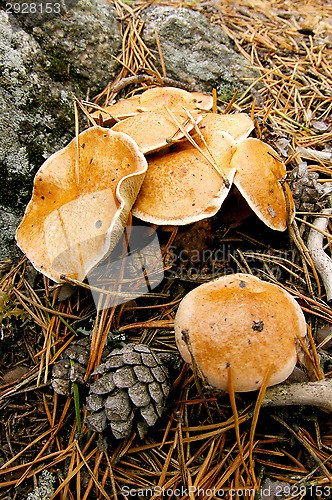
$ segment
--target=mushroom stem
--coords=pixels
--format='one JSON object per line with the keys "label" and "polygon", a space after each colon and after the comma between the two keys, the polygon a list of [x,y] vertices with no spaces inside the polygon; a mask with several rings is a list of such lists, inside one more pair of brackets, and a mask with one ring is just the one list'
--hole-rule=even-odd
{"label": "mushroom stem", "polygon": [[262,406],[276,406],[299,405],[311,405],[320,407],[332,412],[332,379],[326,379],[316,382],[310,382],[287,384],[279,384],[279,385],[267,388],[262,402]]}
{"label": "mushroom stem", "polygon": [[[325,289],[328,301],[332,300],[332,259],[327,255],[323,249],[323,239],[324,237],[323,232],[325,232],[327,228],[329,217],[317,217],[313,224],[314,228],[310,230],[307,241],[307,246],[313,262],[318,272],[321,276]],[[323,209],[321,214],[331,215],[332,209]]]}

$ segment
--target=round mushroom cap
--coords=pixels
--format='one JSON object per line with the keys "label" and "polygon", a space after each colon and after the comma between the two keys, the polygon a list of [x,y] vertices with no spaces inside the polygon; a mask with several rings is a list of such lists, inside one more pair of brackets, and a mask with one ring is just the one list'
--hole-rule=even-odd
{"label": "round mushroom cap", "polygon": [[201,121],[199,126],[204,137],[207,135],[212,135],[216,131],[227,131],[234,139],[237,142],[249,136],[250,132],[254,129],[254,123],[248,115],[244,113],[227,114],[207,113]]}
{"label": "round mushroom cap", "polygon": [[191,94],[191,93],[181,89],[173,87],[155,87],[147,90],[140,95],[140,102],[138,108],[141,111],[148,111],[152,110],[155,111],[161,109],[165,109],[165,106],[172,110],[178,109],[182,109],[182,105],[191,109],[199,108],[196,105],[196,97]]}
{"label": "round mushroom cap", "polygon": [[[183,133],[165,110],[156,112],[152,111],[142,112],[119,122],[112,127],[113,131],[126,133],[134,140],[143,154],[151,153],[169,147],[171,143],[181,141],[185,136]],[[190,132],[194,126],[188,119],[187,115],[183,109],[182,112],[175,112],[176,117],[187,132]],[[202,116],[196,116],[198,121]]]}
{"label": "round mushroom cap", "polygon": [[297,361],[297,338],[306,336],[306,323],[301,308],[290,294],[277,285],[263,281],[251,275],[239,273],[222,277],[199,286],[187,294],[180,304],[175,319],[175,339],[181,355],[186,362],[192,363],[190,349],[196,363],[211,386],[227,391],[228,387],[229,367],[232,371],[235,391],[246,392],[259,389],[270,366],[272,365],[272,372],[268,385],[275,385],[285,380],[292,372]]}
{"label": "round mushroom cap", "polygon": [[140,96],[136,95],[125,99],[121,99],[115,103],[111,105],[107,106],[101,110],[94,111],[91,115],[92,117],[97,120],[101,117],[104,125],[112,125],[115,121],[114,117],[121,120],[137,114],[139,113],[138,108],[137,110],[140,100]]}
{"label": "round mushroom cap", "polygon": [[278,154],[268,145],[256,138],[246,138],[239,143],[231,161],[231,166],[237,170],[234,179],[234,183],[250,207],[261,220],[269,227],[274,230],[283,231],[287,229],[287,217],[294,218],[294,204],[291,191],[286,183],[285,184],[290,207],[290,215],[288,211],[282,184],[286,176],[286,168],[283,162],[278,159]]}
{"label": "round mushroom cap", "polygon": [[[229,168],[230,161],[236,144],[230,134],[217,132],[208,144],[210,150],[216,163],[221,167],[229,182],[229,186],[226,187],[222,177],[215,167],[201,154],[199,150],[188,142],[184,142],[174,145],[171,152],[163,154],[155,154],[148,157],[148,169],[138,196],[132,210],[132,214],[136,217],[147,222],[160,225],[185,225],[214,215],[220,208],[230,189],[235,171]],[[208,154],[203,144],[199,144],[201,148]]]}
{"label": "round mushroom cap", "polygon": [[212,95],[198,92],[191,92],[191,95],[194,97],[195,101],[195,106],[200,109],[203,110],[208,110],[212,109],[213,105],[213,99]]}

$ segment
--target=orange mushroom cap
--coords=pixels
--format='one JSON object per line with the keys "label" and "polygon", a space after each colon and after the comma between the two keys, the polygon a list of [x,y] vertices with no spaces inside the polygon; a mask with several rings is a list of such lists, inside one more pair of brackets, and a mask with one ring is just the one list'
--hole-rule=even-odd
{"label": "orange mushroom cap", "polygon": [[195,105],[198,109],[205,110],[207,111],[213,108],[213,99],[212,95],[198,92],[191,92],[192,97],[193,96]]}
{"label": "orange mushroom cap", "polygon": [[140,95],[130,97],[125,99],[121,99],[115,103],[104,108],[103,107],[103,111],[99,110],[95,111],[90,115],[97,121],[101,115],[103,122],[104,125],[112,125],[115,121],[113,116],[121,120],[135,115],[139,113],[138,108],[137,110],[140,100]]}
{"label": "orange mushroom cap", "polygon": [[145,158],[133,140],[127,135],[97,126],[88,129],[79,135],[79,162],[77,162],[77,140],[73,140],[63,149],[52,155],[42,166],[36,174],[32,197],[26,209],[23,219],[16,232],[17,243],[36,269],[56,282],[60,282],[62,273],[74,279],[82,280],[90,269],[111,251],[120,237],[132,206],[143,180],[147,167]]}
{"label": "orange mushroom cap", "polygon": [[163,110],[166,106],[171,110],[182,109],[182,105],[191,109],[200,109],[197,102],[196,96],[189,92],[175,87],[155,87],[147,90],[140,95],[140,102],[138,108],[141,111],[156,111],[161,109]]}
{"label": "orange mushroom cap", "polygon": [[[300,306],[289,293],[277,285],[263,281],[251,275],[239,273],[225,276],[199,286],[187,294],[181,302],[175,317],[175,339],[181,355],[186,362],[192,363],[191,351],[195,361],[210,385],[222,390],[228,391],[229,367],[232,371],[235,391],[244,392],[259,389],[271,365],[273,370],[268,385],[278,384],[287,378],[293,370],[297,361],[297,338],[306,336],[306,322]],[[186,346],[190,342],[190,349]]]}
{"label": "orange mushroom cap", "polygon": [[219,130],[228,132],[234,139],[237,142],[247,137],[254,128],[254,124],[250,117],[246,113],[227,114],[207,113],[200,122],[200,128],[203,136],[210,135]]}
{"label": "orange mushroom cap", "polygon": [[[234,175],[235,169],[230,168],[230,161],[236,145],[230,134],[217,132],[211,140],[208,145],[214,159],[224,172],[230,184],[226,187],[222,177],[215,167],[192,145],[187,141],[174,146],[170,153],[151,155],[148,159],[148,170],[140,191],[132,211],[133,215],[144,221],[160,225],[184,225],[212,216],[219,210],[230,189]],[[200,143],[201,147],[209,157],[207,149]]]}
{"label": "orange mushroom cap", "polygon": [[[112,130],[122,132],[128,134],[137,144],[143,154],[155,152],[168,147],[171,143],[183,140],[184,134],[178,127],[167,112],[161,110],[157,112],[152,111],[142,112],[119,122],[112,127]],[[184,110],[175,112],[176,117],[188,133],[195,127],[188,119],[187,114]],[[202,117],[198,116],[198,121]]]}
{"label": "orange mushroom cap", "polygon": [[231,161],[231,166],[236,169],[236,173],[234,177],[234,183],[250,207],[261,220],[269,227],[274,230],[283,231],[287,228],[287,218],[293,219],[295,213],[293,200],[291,192],[287,184],[284,185],[287,192],[290,208],[290,214],[287,213],[287,205],[283,189],[282,184],[286,176],[286,168],[282,161],[278,159],[277,153],[268,145],[258,139],[252,138],[247,138],[238,143],[236,150]]}

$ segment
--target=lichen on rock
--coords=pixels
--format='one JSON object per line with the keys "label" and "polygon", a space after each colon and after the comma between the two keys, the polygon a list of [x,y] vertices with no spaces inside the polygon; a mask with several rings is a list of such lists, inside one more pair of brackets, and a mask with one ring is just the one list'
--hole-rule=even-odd
{"label": "lichen on rock", "polygon": [[186,8],[180,8],[162,5],[146,7],[141,16],[144,21],[142,37],[146,44],[158,54],[155,31],[157,29],[159,39],[166,68],[167,76],[187,84],[193,90],[209,92],[215,87],[219,97],[225,100],[229,100],[237,90],[244,91],[249,85],[247,79],[257,77],[257,73],[250,67],[250,62],[233,49],[229,39],[225,34],[220,26],[212,25],[202,13]]}

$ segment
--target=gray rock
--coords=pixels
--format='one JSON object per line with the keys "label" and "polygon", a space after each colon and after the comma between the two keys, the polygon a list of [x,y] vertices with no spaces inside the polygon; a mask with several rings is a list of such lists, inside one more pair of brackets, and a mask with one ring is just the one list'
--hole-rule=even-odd
{"label": "gray rock", "polygon": [[250,62],[232,48],[229,38],[225,35],[220,27],[211,25],[201,13],[185,8],[178,8],[159,5],[161,6],[151,6],[143,11],[142,18],[145,22],[142,34],[143,39],[150,49],[154,49],[157,59],[156,66],[161,70],[156,42],[155,29],[157,30],[168,77],[186,83],[191,89],[210,92],[214,86],[220,98],[228,100],[236,90],[243,91],[250,83],[245,79],[259,76],[250,66]]}
{"label": "gray rock", "polygon": [[299,488],[295,489],[297,486],[293,485],[295,488],[292,490],[292,485],[292,484],[285,482],[275,481],[271,481],[268,477],[265,481],[260,489],[260,500],[283,500],[292,496],[292,491],[298,492],[301,490]]}
{"label": "gray rock", "polygon": [[[66,15],[59,16],[44,24],[33,28],[32,33],[49,58],[53,58],[53,64],[58,67],[65,78],[67,73],[70,78],[78,81],[80,88],[85,91],[89,88],[91,96],[105,88],[106,84],[114,79],[117,64],[112,56],[116,56],[121,48],[121,35],[119,22],[116,18],[114,9],[111,4],[103,0],[80,0]],[[57,76],[62,80],[61,74]]]}
{"label": "gray rock", "polygon": [[38,16],[14,15],[0,9],[0,180],[1,184],[0,197],[0,260],[14,258],[20,254],[13,244],[15,232],[31,195],[33,180],[36,171],[49,156],[66,145],[74,136],[74,124],[73,101],[75,97],[84,98],[89,87],[92,94],[103,90],[108,81],[114,79],[116,72],[116,66],[111,55],[117,55],[121,45],[120,27],[113,7],[103,0],[82,0],[78,1],[66,0],[66,6],[73,5],[73,9],[62,15],[58,15],[41,24]]}
{"label": "gray rock", "polygon": [[[9,259],[16,260],[18,256],[18,252],[15,243],[15,239],[14,237],[16,229],[21,220],[21,216],[17,215],[10,209],[0,205],[0,262]],[[1,161],[0,163],[0,169],[1,167]]]}

